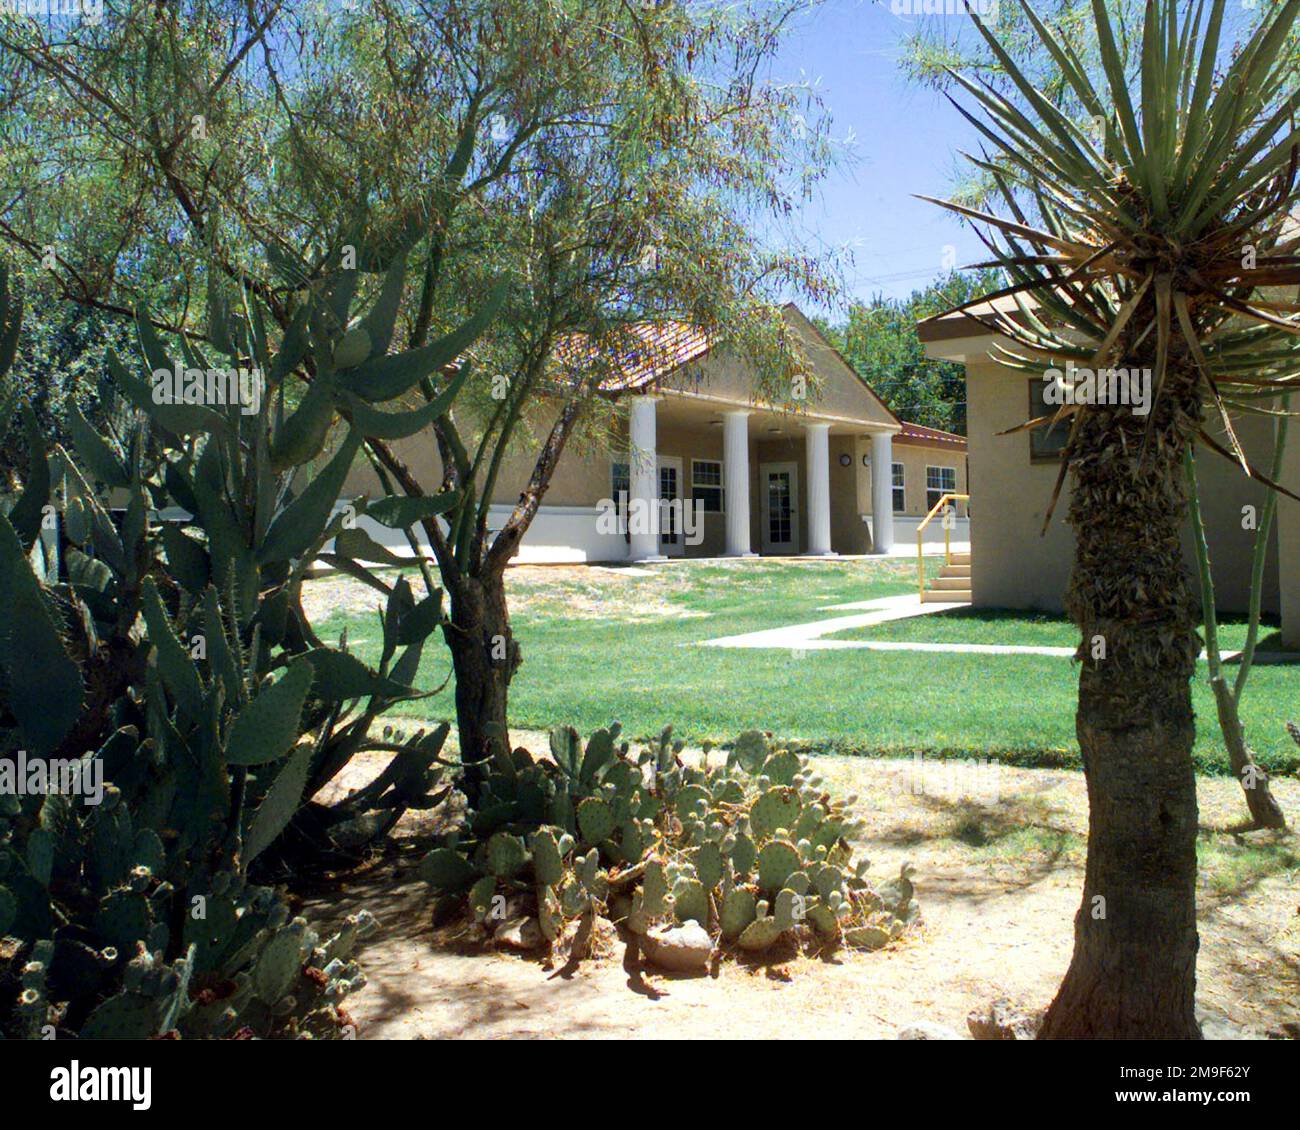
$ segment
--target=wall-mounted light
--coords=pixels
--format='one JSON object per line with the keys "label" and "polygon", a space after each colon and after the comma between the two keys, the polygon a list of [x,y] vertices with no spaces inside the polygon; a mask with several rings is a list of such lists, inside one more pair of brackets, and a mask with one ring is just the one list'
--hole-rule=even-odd
{"label": "wall-mounted light", "polygon": [[839,462],[841,466],[846,467],[850,466],[852,461],[851,456],[847,453],[841,453],[839,457]]}

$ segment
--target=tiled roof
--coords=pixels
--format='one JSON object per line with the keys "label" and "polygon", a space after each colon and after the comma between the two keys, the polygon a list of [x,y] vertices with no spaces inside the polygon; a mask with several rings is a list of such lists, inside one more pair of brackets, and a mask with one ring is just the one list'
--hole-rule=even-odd
{"label": "tiled roof", "polygon": [[901,430],[896,438],[896,442],[903,443],[914,442],[926,446],[945,446],[964,451],[968,445],[966,437],[903,420]]}
{"label": "tiled roof", "polygon": [[[681,366],[707,353],[714,343],[700,327],[684,322],[629,325],[624,332],[626,345],[605,358],[612,372],[601,380],[601,391],[616,392],[642,388],[667,375]],[[586,335],[576,335],[556,347],[561,363],[580,364],[595,353]]]}

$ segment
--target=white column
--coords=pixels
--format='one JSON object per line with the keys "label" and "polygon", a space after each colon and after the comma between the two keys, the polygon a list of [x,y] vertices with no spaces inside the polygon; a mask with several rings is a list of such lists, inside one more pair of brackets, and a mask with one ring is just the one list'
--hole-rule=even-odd
{"label": "white column", "polygon": [[755,557],[750,548],[750,532],[751,528],[748,424],[749,410],[735,410],[724,413],[724,474],[726,543],[725,554],[730,557]]}
{"label": "white column", "polygon": [[832,556],[831,537],[829,464],[828,436],[830,425],[825,423],[806,423],[806,458],[808,485],[808,531],[809,541],[806,556]]}
{"label": "white column", "polygon": [[893,520],[892,455],[892,432],[872,432],[871,468],[872,472],[872,548],[874,553],[883,554],[892,549],[894,543]]}
{"label": "white column", "polygon": [[631,400],[629,422],[629,466],[630,490],[628,520],[630,524],[630,561],[662,561],[667,559],[660,554],[659,523],[659,492],[656,441],[656,396],[636,395]]}

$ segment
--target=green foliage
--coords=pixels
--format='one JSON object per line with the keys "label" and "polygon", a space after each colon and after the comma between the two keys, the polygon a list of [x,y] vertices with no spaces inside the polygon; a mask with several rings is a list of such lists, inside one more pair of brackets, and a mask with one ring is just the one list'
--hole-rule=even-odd
{"label": "green foliage", "polygon": [[[697,921],[714,935],[753,953],[765,950],[783,937],[815,937],[822,944],[839,944],[847,929],[872,924],[893,940],[917,918],[910,883],[873,890],[866,880],[867,861],[855,859],[849,841],[861,827],[845,804],[829,796],[806,760],[787,748],[773,751],[766,736],[754,730],[741,736],[724,766],[696,767],[684,763],[669,730],[634,755],[615,724],[592,735],[584,755],[577,733],[564,727],[551,732],[552,760],[536,761],[523,749],[491,759],[479,806],[468,815],[467,824],[424,858],[421,875],[449,906],[457,906],[470,886],[469,907],[487,929],[497,925],[501,906],[533,906],[542,937],[553,943],[565,933],[565,920],[602,913],[639,935],[660,921]],[[777,786],[765,771],[769,765],[788,782]]]}
{"label": "green foliage", "polygon": [[821,323],[821,328],[852,367],[901,419],[963,435],[966,431],[965,374],[961,364],[928,358],[917,334],[917,323],[922,319],[945,311],[996,285],[994,271],[968,274],[955,272],[900,301],[876,295],[869,302],[853,301],[843,322],[833,324]]}
{"label": "green foliage", "polygon": [[[90,473],[109,485],[124,485],[103,474],[108,465],[98,466],[93,452],[83,452],[75,424],[85,419],[102,428],[117,424],[105,372],[107,350],[130,348],[130,326],[105,312],[58,299],[38,271],[26,274],[31,301],[21,318],[22,351],[16,351],[20,303],[15,299],[20,291],[15,281],[7,287],[16,297],[9,305],[10,320],[0,328],[11,333],[0,333],[0,368],[8,368],[7,391],[35,414],[42,435],[66,445],[73,443]],[[27,448],[22,429],[10,427],[7,432],[0,427],[0,491],[8,491],[28,474]],[[17,414],[0,401],[6,425]],[[6,350],[11,348],[9,365],[3,361]]]}
{"label": "green foliage", "polygon": [[[448,795],[436,763],[449,727],[404,736],[370,731],[392,704],[421,694],[411,683],[425,639],[442,623],[438,592],[417,604],[408,586],[371,580],[389,596],[381,620],[386,647],[376,668],[317,638],[300,604],[304,571],[345,524],[333,513],[341,481],[361,438],[346,425],[347,402],[330,392],[327,443],[338,450],[315,476],[304,459],[275,471],[269,452],[284,451],[283,383],[250,400],[159,404],[152,384],[114,356],[112,373],[136,407],[123,442],[100,434],[77,412],[68,426],[77,455],[26,428],[30,477],[8,515],[0,515],[0,570],[7,598],[0,610],[0,759],[17,772],[32,758],[53,773],[71,766],[82,785],[0,795],[0,916],[7,939],[0,950],[0,1031],[5,1035],[77,1034],[94,1038],[141,1038],[174,1032],[187,1036],[347,1034],[340,1003],[363,979],[349,955],[364,918],[324,942],[290,911],[282,895],[252,879],[348,859],[388,831],[407,808],[430,808]],[[242,295],[242,318],[218,300],[207,338],[229,351],[211,360],[188,338],[168,346],[142,312],[136,321],[147,373],[173,369],[267,373],[294,368],[272,353],[250,295]],[[339,277],[331,274],[308,304],[315,387],[332,388],[330,361],[350,319],[346,305],[330,305]],[[311,801],[359,751],[390,750],[390,763],[372,782],[329,804]],[[15,321],[0,278],[0,327]],[[115,487],[105,496],[91,482]]]}

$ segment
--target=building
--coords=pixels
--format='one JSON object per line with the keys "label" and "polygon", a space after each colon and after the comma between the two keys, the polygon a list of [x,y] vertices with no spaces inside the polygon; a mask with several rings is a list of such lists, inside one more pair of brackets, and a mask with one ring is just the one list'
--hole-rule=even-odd
{"label": "building", "polygon": [[[622,409],[615,441],[604,449],[568,448],[559,462],[543,502],[515,560],[522,562],[621,562],[684,557],[815,556],[888,552],[896,543],[914,544],[917,525],[943,491],[966,491],[965,438],[899,420],[800,311],[791,304],[782,313],[801,341],[817,392],[794,408],[755,403],[755,376],[740,359],[690,325],[647,328],[645,360],[630,362],[601,389]],[[505,521],[533,467],[534,454],[522,451],[503,466],[490,511],[490,522]],[[442,479],[437,451],[427,437],[398,446],[403,458],[431,490]],[[370,470],[359,465],[344,489],[347,496],[377,492]],[[960,543],[968,538],[963,511],[951,536]],[[873,479],[876,465],[890,468],[886,478]],[[937,522],[927,539],[943,541]]]}
{"label": "building", "polygon": [[[1065,520],[1069,504],[1068,477],[1046,535],[1040,533],[1057,475],[1064,429],[1004,435],[1006,430],[1045,413],[1042,380],[1000,364],[990,353],[996,336],[960,312],[922,323],[918,330],[928,356],[962,363],[966,369],[968,451],[971,503],[977,518],[971,533],[971,590],[973,606],[1060,611],[1073,555],[1073,535]],[[1267,490],[1226,459],[1203,449],[1198,461],[1198,476],[1219,610],[1243,614],[1248,607],[1255,524]],[[1300,504],[1281,495],[1263,586],[1263,611],[1281,616],[1284,644],[1300,646]],[[1254,467],[1268,468],[1273,446],[1273,423],[1269,418],[1251,415],[1234,421],[1234,428]],[[1300,484],[1300,443],[1290,443],[1281,482],[1295,490]],[[1185,557],[1195,592],[1197,587],[1189,519],[1184,534]],[[1220,422],[1207,422],[1207,429],[1226,446]]]}

